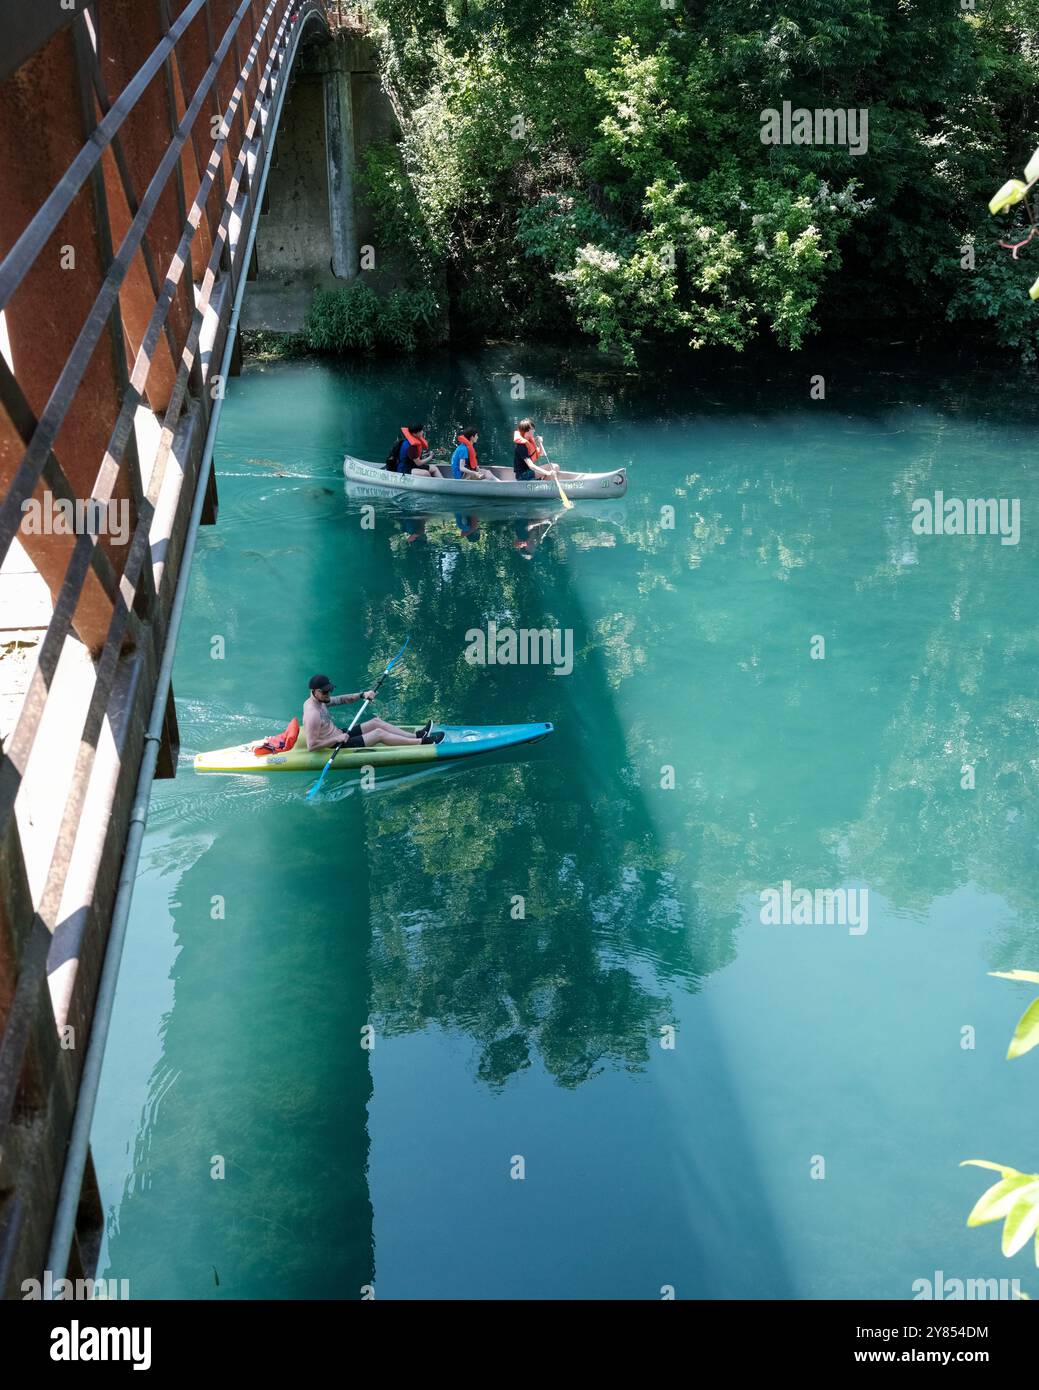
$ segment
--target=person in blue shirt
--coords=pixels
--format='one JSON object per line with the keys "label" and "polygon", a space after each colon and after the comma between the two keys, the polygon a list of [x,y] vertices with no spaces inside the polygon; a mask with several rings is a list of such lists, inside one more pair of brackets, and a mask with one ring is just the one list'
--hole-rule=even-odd
{"label": "person in blue shirt", "polygon": [[503,481],[487,470],[480,468],[475,447],[478,437],[478,428],[474,426],[467,426],[457,435],[457,445],[451,459],[452,476],[456,479]]}

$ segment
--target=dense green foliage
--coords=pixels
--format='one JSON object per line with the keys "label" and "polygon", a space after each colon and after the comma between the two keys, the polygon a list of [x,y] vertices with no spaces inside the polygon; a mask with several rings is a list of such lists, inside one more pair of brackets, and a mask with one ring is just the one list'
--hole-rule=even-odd
{"label": "dense green foliage", "polygon": [[[632,360],[642,343],[741,346],[762,335],[794,348],[819,326],[856,330],[894,319],[947,335],[947,321],[1030,355],[1038,321],[1026,293],[1032,274],[995,245],[1008,224],[988,217],[987,199],[1039,144],[1039,0],[997,0],[966,10],[957,0],[806,0],[779,6],[747,0],[485,0],[375,0],[372,8],[386,71],[406,113],[402,144],[370,152],[366,174],[382,240],[408,268],[414,285],[432,287],[445,272],[455,338],[584,333]],[[868,149],[857,155],[841,144],[765,145],[761,138],[763,110],[793,107],[868,111]],[[975,268],[964,268],[966,245],[975,247]]]}
{"label": "dense green foliage", "polygon": [[430,288],[421,288],[413,292],[398,290],[381,298],[367,284],[356,282],[347,287],[319,290],[315,294],[304,330],[304,337],[309,347],[316,351],[344,354],[349,352],[385,349],[411,352],[423,343],[433,341],[438,315],[438,303]]}

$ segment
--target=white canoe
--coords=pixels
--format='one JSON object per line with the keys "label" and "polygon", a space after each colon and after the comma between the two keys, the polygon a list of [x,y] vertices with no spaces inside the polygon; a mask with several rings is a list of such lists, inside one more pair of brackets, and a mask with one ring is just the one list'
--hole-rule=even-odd
{"label": "white canoe", "polygon": [[[449,467],[438,465],[438,477],[390,472],[383,466],[345,455],[344,474],[348,480],[386,489],[397,494],[455,495],[461,497],[479,497],[492,500],[521,499],[559,499],[559,493],[553,480],[519,481],[511,468],[494,467],[486,469],[503,481],[459,480],[452,478]],[[600,500],[623,497],[627,487],[626,468],[599,473],[561,471],[559,477],[567,496],[573,500]]]}

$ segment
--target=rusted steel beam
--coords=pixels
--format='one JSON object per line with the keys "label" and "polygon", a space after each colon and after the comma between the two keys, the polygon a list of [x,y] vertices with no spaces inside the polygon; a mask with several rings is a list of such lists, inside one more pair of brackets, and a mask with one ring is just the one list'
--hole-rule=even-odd
{"label": "rusted steel beam", "polygon": [[0,841],[0,1034],[3,1033],[13,1000],[19,957],[24,946],[24,933],[32,918],[32,903],[17,825],[12,819]]}
{"label": "rusted steel beam", "polygon": [[179,726],[177,718],[172,684],[168,693],[163,726],[163,737],[158,756],[155,776],[160,779],[171,779],[175,777],[180,745]]}
{"label": "rusted steel beam", "polygon": [[[167,69],[165,64],[162,75],[154,79],[103,156],[104,186],[110,213],[113,243],[122,244],[139,210],[138,190],[146,188],[168,141],[166,86]],[[127,336],[127,356],[132,363],[147,318],[161,291],[172,248],[176,243],[185,216],[175,186],[165,189],[136,256],[132,260],[119,295],[120,309]],[[116,0],[107,0],[91,57],[90,71],[99,120],[111,110],[110,90],[119,92],[139,66],[141,59],[162,36],[155,18],[155,31],[138,51],[133,38],[122,37],[111,52],[101,52],[105,33],[115,20],[123,20],[122,35],[138,35],[123,16],[112,13]],[[191,308],[185,295],[175,303],[164,327],[166,339],[157,346],[147,396],[152,409],[161,413],[168,400]]]}
{"label": "rusted steel beam", "polygon": [[[90,544],[84,583],[74,608],[71,626],[89,648],[101,650],[118,585],[117,574],[101,546]],[[36,419],[6,362],[0,357],[0,492],[7,491],[18,462],[36,427]],[[50,532],[38,534],[21,531],[19,539],[54,596],[60,594],[78,541],[73,535]],[[43,509],[46,491],[56,500],[74,506],[78,496],[54,455],[50,453],[34,492],[34,501]]]}
{"label": "rusted steel beam", "polygon": [[59,32],[70,25],[77,17],[76,11],[63,8],[58,4],[44,5],[26,4],[24,0],[0,0],[0,29],[5,39],[0,53],[0,83],[47,44]]}
{"label": "rusted steel beam", "polygon": [[[119,130],[140,94],[162,66],[168,54],[195,16],[206,9],[207,0],[190,0],[162,43],[152,54],[117,100],[88,143],[83,146],[0,264],[0,309],[5,306],[74,201],[112,138]],[[25,95],[34,110],[34,93],[31,87]]]}
{"label": "rusted steel beam", "polygon": [[[88,13],[82,24],[73,27],[78,79],[77,86],[84,137],[89,139],[96,129],[98,114],[92,90],[98,79],[96,47],[90,42],[91,21]],[[140,520],[140,505],[143,495],[143,481],[136,439],[134,435],[119,465],[110,496],[117,506],[126,502],[128,526],[135,528]],[[91,172],[90,183],[100,265],[106,279],[111,275],[114,261],[110,213],[104,184],[103,167],[99,165]],[[129,385],[120,301],[117,297],[106,323],[111,369],[116,389],[114,399],[109,402],[109,410],[116,413]],[[141,618],[147,616],[154,598],[154,582],[150,571],[146,566],[137,589],[135,610]]]}
{"label": "rusted steel beam", "polygon": [[[157,5],[142,7],[138,0],[106,0],[100,10],[99,55],[102,77],[110,92],[121,92],[165,34]],[[176,126],[170,127],[169,62],[150,83],[128,117],[126,132],[128,174],[137,193],[147,188],[171,140],[177,137]],[[149,223],[147,239],[164,279],[177,256],[187,210],[183,203],[183,158],[175,163],[174,176],[163,189]],[[168,313],[170,357],[168,368],[164,362],[161,390],[157,378],[158,354],[153,364],[147,392],[154,409],[161,413],[168,403],[172,383],[194,309],[191,275],[182,277]],[[163,280],[142,303],[148,313],[139,313],[134,321],[139,325],[146,323]],[[140,345],[142,331],[130,334],[135,351]]]}
{"label": "rusted steel beam", "polygon": [[[87,758],[84,775],[88,775],[93,755],[93,741],[88,734],[93,721],[103,713],[114,676],[114,662],[127,627],[126,593],[136,591],[141,565],[147,552],[148,530],[162,485],[178,419],[186,397],[189,371],[196,354],[199,334],[228,238],[228,228],[248,150],[244,145],[237,160],[217,240],[201,287],[180,373],[166,414],[148,489],[123,575],[122,594],[114,610],[106,643],[101,654],[80,755]],[[85,567],[81,556],[79,568],[69,573],[59,595],[55,613],[39,653],[37,669],[9,744],[8,755],[0,760],[0,828],[11,814],[21,775],[33,743],[46,694],[69,621],[69,611],[82,584]],[[141,390],[137,363],[116,428],[131,432],[134,406]],[[155,346],[164,309],[159,301],[144,346]],[[221,159],[216,148],[199,196],[203,200]],[[271,56],[261,88],[266,93],[275,61]],[[248,127],[249,137],[259,123],[259,100]],[[249,60],[255,62],[259,47],[254,37]],[[263,20],[266,24],[276,5],[272,2]],[[55,863],[52,873],[64,873],[64,867]],[[68,812],[76,822],[79,811]],[[193,211],[200,216],[199,199]],[[231,100],[241,100],[239,90]],[[112,458],[111,442],[106,458]],[[243,75],[238,88],[245,88]]]}
{"label": "rusted steel beam", "polygon": [[[113,308],[130,263],[137,251],[152,215],[193,123],[214,83],[218,69],[230,44],[231,34],[225,33],[203,80],[193,98],[175,141],[171,141],[144,195],[131,228],[121,244],[113,264],[61,370],[34,437],[0,507],[0,562],[4,557],[20,521],[22,500],[29,495],[42,467],[43,460],[74,401]],[[0,266],[0,302],[5,271],[18,249],[17,245]],[[287,0],[270,0],[265,16],[266,21]],[[226,156],[226,141],[217,141],[214,147],[222,161]],[[111,493],[91,489],[94,495],[107,502]],[[244,13],[249,0],[243,0],[240,10]],[[125,94],[112,106],[115,112]],[[101,125],[92,138],[100,138]]]}
{"label": "rusted steel beam", "polygon": [[[183,119],[187,106],[185,91],[195,89],[197,82],[193,84],[186,77],[185,59],[192,42],[190,28],[167,58],[165,66],[172,99],[171,135],[175,136],[177,128]],[[186,200],[193,201],[197,193],[202,173],[207,162],[206,145],[201,139],[197,126],[192,128],[191,135],[182,152],[182,170]],[[204,261],[212,248],[208,212],[197,232],[199,255]],[[169,0],[159,0],[160,16],[164,32],[168,34],[172,24]],[[199,70],[199,76],[204,70],[204,64]]]}
{"label": "rusted steel beam", "polygon": [[[69,202],[88,195],[102,212],[123,193],[129,225],[114,256],[101,228],[96,241],[104,284],[73,348],[90,359],[112,346],[118,412],[102,454],[96,457],[95,496],[109,497],[121,474],[134,473],[133,414],[152,384],[148,375],[157,349],[173,330],[181,347],[152,471],[139,498],[139,517],[120,573],[88,536],[76,539],[18,724],[0,760],[0,834],[14,834],[13,802],[68,629],[92,583],[111,584],[110,617],[46,884],[35,912],[22,901],[17,907],[16,980],[4,974],[3,939],[0,935],[0,1025],[0,1289],[11,1287],[12,1270],[41,1260],[61,1171],[57,1169],[79,1080],[78,1061],[58,1052],[47,982],[48,950],[61,952],[71,922],[58,922],[65,880],[95,765],[98,740],[124,660],[124,647],[140,626],[133,611],[151,576],[149,532],[180,421],[198,420],[201,377],[199,342],[205,313],[229,303],[229,286],[246,272],[246,230],[257,215],[248,173],[251,155],[262,166],[271,134],[266,117],[283,98],[298,35],[288,21],[292,9],[308,15],[324,6],[287,0],[208,1],[217,20],[234,17],[194,81],[185,84],[192,100],[185,101],[180,54],[168,39],[188,11],[201,18],[200,6],[182,2],[166,37],[160,22],[149,35],[166,55],[138,95],[150,122],[161,116],[162,141],[170,143],[150,174],[143,148],[130,158],[135,121],[130,110],[111,124],[126,88],[108,105],[109,84],[105,73],[88,72],[101,119],[94,137],[104,147]],[[24,461],[32,456],[35,488],[43,478],[71,490],[51,447],[86,380],[85,364],[78,359],[67,378],[63,368],[38,420],[13,374],[0,362],[0,396],[27,450],[12,482],[25,493]],[[96,917],[67,1002],[79,1030],[91,1026],[102,919]],[[132,255],[143,263],[151,306],[129,330],[130,368],[111,332],[126,308],[125,284]],[[70,1172],[73,1195],[85,1173],[80,1200],[83,1245],[75,1244],[72,1262],[91,1263],[100,1214],[88,1161]],[[158,774],[172,772],[176,759],[176,715],[169,695]],[[218,91],[224,132],[209,139],[205,97]],[[150,643],[131,659],[155,689]],[[132,737],[123,752],[124,770],[133,777],[137,748]],[[242,237],[229,255],[232,212],[242,218]],[[178,295],[190,295],[191,314],[177,324]],[[201,278],[193,287],[192,250],[198,253]],[[155,57],[152,53],[127,83],[133,86]],[[165,0],[155,0],[157,14],[166,21]],[[93,913],[109,910],[95,893]],[[123,0],[98,0],[103,11]],[[0,265],[0,295],[9,262]]]}
{"label": "rusted steel beam", "polygon": [[[31,918],[30,934],[22,950],[15,989],[10,1000],[4,1029],[0,1039],[0,1136],[4,1134],[18,1108],[21,1112],[39,1110],[42,1100],[38,1057],[33,1057],[32,1044],[42,1018],[51,1011],[43,1004],[46,982],[45,969],[51,936],[39,918]],[[51,1015],[51,1036],[55,1032]]]}
{"label": "rusted steel beam", "polygon": [[[214,30],[218,20],[214,13],[220,0],[210,0],[205,12],[205,29],[206,51],[210,66],[216,61],[217,77],[212,90],[213,109],[211,118],[213,123],[212,138],[218,135],[224,142],[220,147],[220,162],[217,172],[218,202],[221,207],[227,202],[227,184],[230,177],[230,156],[226,139],[232,134],[225,126],[223,113],[226,105],[221,77],[222,57],[218,58]],[[221,268],[226,271],[228,267],[226,259],[221,264]]]}
{"label": "rusted steel beam", "polygon": [[[15,374],[37,423],[43,418],[77,339],[79,324],[91,314],[106,273],[102,252],[103,219],[89,187],[80,189],[25,274],[5,311]],[[76,101],[65,100],[41,123],[36,105],[39,90],[77,91],[77,68],[72,31],[65,30],[0,90],[0,149],[32,148],[33,158],[5,163],[5,188],[0,203],[0,244],[12,245],[36,208],[40,179],[59,181],[86,139]],[[56,454],[77,497],[91,497],[121,389],[110,343],[100,344],[107,323],[102,318],[93,341],[79,364],[77,388],[49,429],[34,431],[37,465],[31,471],[31,487],[15,497],[21,465],[14,470],[7,501],[11,534],[22,521],[21,503],[34,490],[48,452]],[[116,569],[121,568],[128,547],[109,534],[100,541]],[[133,492],[128,478],[118,479],[111,495],[133,515]],[[9,539],[0,543],[0,559],[5,555]]]}

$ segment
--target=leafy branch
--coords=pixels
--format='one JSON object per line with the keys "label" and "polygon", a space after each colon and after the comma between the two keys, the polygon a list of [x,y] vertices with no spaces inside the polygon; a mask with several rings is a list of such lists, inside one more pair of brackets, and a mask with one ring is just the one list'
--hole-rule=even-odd
{"label": "leafy branch", "polygon": [[[1007,1061],[1023,1055],[1039,1044],[1039,997],[1025,1011],[1018,1022],[1007,1053]],[[1006,972],[988,972],[995,977],[1017,981],[1026,981],[1039,984],[1039,972],[1020,970]]]}
{"label": "leafy branch", "polygon": [[[999,1172],[1001,1178],[983,1193],[968,1216],[967,1227],[975,1227],[1003,1220],[1001,1245],[1003,1256],[1010,1258],[1019,1252],[1034,1237],[1036,1266],[1039,1266],[1039,1173],[1024,1174],[1013,1168],[985,1160],[967,1160],[959,1166],[974,1166]],[[1025,1011],[1018,1022],[1007,1053],[1008,1060],[1024,1055],[1039,1043],[1039,997]],[[988,972],[995,977],[1039,984],[1039,972],[1020,970],[1006,972]]]}

